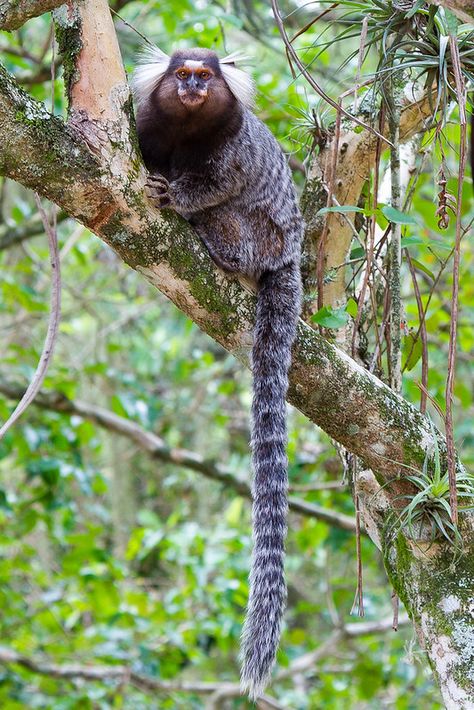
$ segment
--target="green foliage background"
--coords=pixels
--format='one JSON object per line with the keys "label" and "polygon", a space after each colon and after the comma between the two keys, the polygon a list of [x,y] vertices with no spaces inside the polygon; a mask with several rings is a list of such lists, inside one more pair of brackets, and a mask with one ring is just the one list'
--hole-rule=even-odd
{"label": "green foliage background", "polygon": [[[251,550],[250,501],[186,468],[153,460],[128,441],[84,419],[33,406],[0,444],[0,643],[41,661],[126,665],[153,678],[177,680],[237,681],[239,636],[247,595],[247,575]],[[63,275],[63,315],[58,346],[44,388],[104,407],[162,436],[167,445],[186,448],[225,465],[238,477],[249,479],[248,420],[250,400],[250,375],[84,228],[65,219],[59,225]],[[267,3],[170,0],[158,3],[130,2],[118,8],[121,16],[167,52],[177,46],[203,45],[221,52],[247,49],[258,88],[257,113],[298,160],[305,159],[310,143],[311,109],[332,119],[301,79],[293,80]],[[285,708],[439,708],[439,697],[411,628],[341,642],[317,665],[306,687],[293,677],[273,684],[271,691]],[[289,604],[279,658],[279,670],[324,642],[336,626],[357,620],[349,615],[356,587],[355,539],[351,533],[291,513],[289,520],[288,559]],[[2,379],[25,386],[39,358],[47,320],[49,280],[46,238],[40,235],[1,251],[0,308]],[[128,684],[59,680],[10,665],[0,668],[0,708],[48,708],[76,710],[119,708],[205,708],[205,698],[188,693],[146,694]],[[473,251],[465,239],[462,263],[458,374],[456,388],[456,434],[467,467],[473,462]],[[454,242],[454,226],[443,234],[436,227],[435,206],[437,154],[422,173],[410,213],[416,222],[405,229],[411,255],[422,264],[427,281]],[[331,442],[296,411],[290,411],[290,483],[295,486],[338,481],[343,473]],[[30,21],[19,33],[0,33],[0,51],[7,66],[36,97],[50,104],[51,82],[33,80],[52,53],[46,46],[51,19],[45,17]],[[442,405],[445,382],[451,282],[448,268],[435,291],[427,322],[430,345],[429,393]],[[322,28],[328,43],[311,68],[333,97],[345,91],[354,81],[354,59],[342,71],[334,71],[358,45],[357,34],[345,42],[331,43],[339,28],[325,20],[303,37],[309,53]],[[391,593],[378,551],[365,537],[362,541],[366,619],[381,619],[391,615]],[[33,196],[11,182],[2,182],[0,236],[13,233],[35,216]],[[347,485],[337,489],[299,493],[305,499],[352,516],[354,507]],[[117,17],[116,24],[127,70],[131,70],[141,39]],[[416,305],[406,269],[404,300],[409,326],[419,327]],[[417,403],[420,362],[405,376],[404,395]],[[445,131],[452,148],[450,191],[455,192],[457,126],[452,124]],[[65,114],[60,70],[54,89],[55,113]],[[7,419],[13,402],[0,399],[0,418]],[[235,697],[227,707],[250,708],[248,701]],[[470,179],[466,180],[466,211],[472,210]],[[290,16],[296,32],[304,13]]]}

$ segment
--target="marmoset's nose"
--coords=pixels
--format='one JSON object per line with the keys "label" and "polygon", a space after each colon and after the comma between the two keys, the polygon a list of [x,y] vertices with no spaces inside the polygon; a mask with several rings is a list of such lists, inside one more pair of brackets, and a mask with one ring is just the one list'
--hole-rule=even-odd
{"label": "marmoset's nose", "polygon": [[188,89],[194,90],[198,88],[198,83],[194,75],[192,73],[188,79],[186,83]]}

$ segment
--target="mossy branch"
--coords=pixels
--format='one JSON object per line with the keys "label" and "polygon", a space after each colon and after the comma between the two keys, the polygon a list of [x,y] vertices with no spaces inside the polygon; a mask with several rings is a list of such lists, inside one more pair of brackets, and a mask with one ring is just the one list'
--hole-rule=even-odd
{"label": "mossy branch", "polygon": [[63,4],[65,0],[2,0],[0,4],[0,29],[10,31],[18,29],[26,22],[30,19],[48,12]]}

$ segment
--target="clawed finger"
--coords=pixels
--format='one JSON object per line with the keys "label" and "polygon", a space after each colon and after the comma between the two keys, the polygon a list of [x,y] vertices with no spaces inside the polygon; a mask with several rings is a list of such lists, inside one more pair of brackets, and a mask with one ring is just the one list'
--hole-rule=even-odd
{"label": "clawed finger", "polygon": [[171,202],[170,197],[168,193],[159,193],[152,189],[145,187],[145,193],[147,197],[156,209],[161,209],[165,207],[170,206]]}
{"label": "clawed finger", "polygon": [[156,194],[163,194],[168,192],[169,186],[169,182],[162,176],[155,176],[149,175],[147,179],[145,184],[145,188],[151,191]]}

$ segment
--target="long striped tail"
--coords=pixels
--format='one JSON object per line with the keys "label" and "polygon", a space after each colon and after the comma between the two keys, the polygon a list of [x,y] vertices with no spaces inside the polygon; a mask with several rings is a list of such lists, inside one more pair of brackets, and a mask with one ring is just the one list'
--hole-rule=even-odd
{"label": "long striped tail", "polygon": [[266,273],[260,278],[252,357],[253,369],[252,439],[254,479],[253,484],[253,528],[254,544],[250,577],[250,592],[246,618],[242,635],[241,656],[242,665],[241,678],[241,689],[255,699],[262,693],[268,681],[278,648],[287,592],[284,574],[284,551],[286,532],[288,475],[286,451],[287,435],[285,399],[288,387],[288,372],[291,360],[291,348],[294,340],[301,299],[301,285],[299,267],[296,263],[278,270]]}

